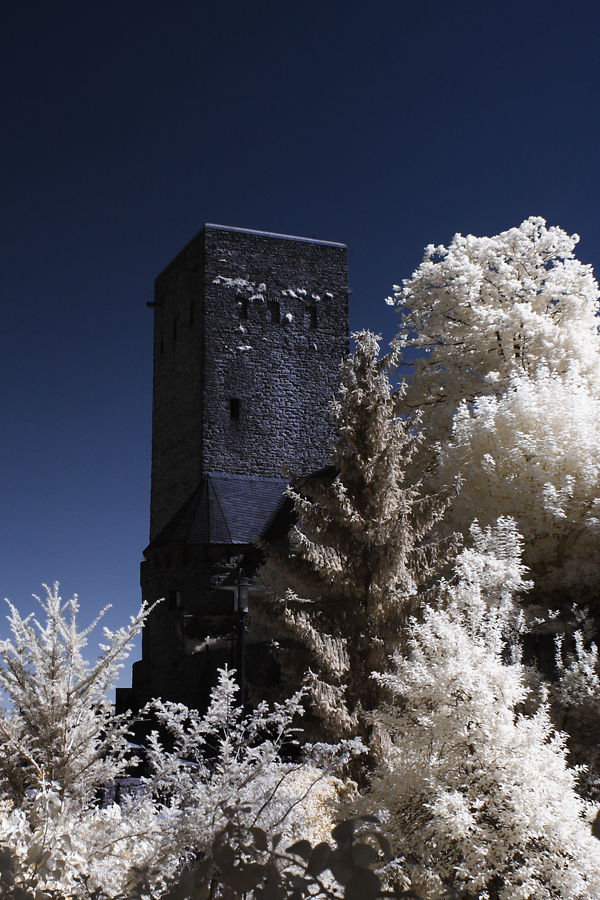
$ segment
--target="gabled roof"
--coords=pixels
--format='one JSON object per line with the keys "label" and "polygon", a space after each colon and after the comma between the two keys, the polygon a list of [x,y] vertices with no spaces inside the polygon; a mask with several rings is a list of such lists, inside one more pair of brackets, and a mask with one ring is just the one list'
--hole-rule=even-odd
{"label": "gabled roof", "polygon": [[202,480],[199,486],[146,549],[144,554],[159,547],[205,544],[251,544],[262,538],[284,500],[284,494],[288,481],[284,479],[216,473],[208,473]]}

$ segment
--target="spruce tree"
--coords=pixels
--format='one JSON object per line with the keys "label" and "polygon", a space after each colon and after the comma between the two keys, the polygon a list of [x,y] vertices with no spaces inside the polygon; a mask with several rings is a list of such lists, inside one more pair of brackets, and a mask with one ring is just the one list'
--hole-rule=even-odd
{"label": "spruce tree", "polygon": [[424,497],[418,483],[410,483],[405,474],[422,441],[418,415],[402,418],[398,413],[404,387],[393,390],[388,373],[397,361],[395,353],[379,358],[379,338],[366,330],[354,335],[357,350],[342,363],[339,395],[330,408],[338,436],[331,452],[332,476],[295,478],[288,492],[298,518],[285,548],[265,547],[268,563],[258,576],[270,590],[259,603],[262,613],[303,648],[299,653],[281,651],[282,663],[292,675],[303,671],[313,708],[328,735],[337,738],[366,733],[364,714],[378,706],[382,690],[370,673],[388,671],[390,655],[401,647],[408,619],[418,611],[431,578],[446,564],[459,544],[458,536],[426,541],[429,534],[442,517],[450,501],[450,490]]}

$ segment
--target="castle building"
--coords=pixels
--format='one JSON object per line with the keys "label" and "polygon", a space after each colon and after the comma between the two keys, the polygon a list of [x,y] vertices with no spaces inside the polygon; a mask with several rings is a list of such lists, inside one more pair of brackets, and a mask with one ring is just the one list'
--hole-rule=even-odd
{"label": "castle building", "polygon": [[[288,481],[286,473],[309,474],[326,464],[333,436],[328,407],[336,392],[340,362],[348,350],[348,297],[346,247],[342,244],[207,224],[156,278],[154,303],[154,358],[150,538],[141,568],[142,596],[149,603],[165,598],[151,614],[142,635],[142,660],[134,664],[132,689],[119,689],[117,707],[138,707],[154,696],[203,708],[216,681],[216,667],[231,662],[233,594],[220,588],[242,562],[247,566],[259,557],[253,547],[272,527]],[[247,647],[248,681],[268,681],[273,662],[260,639],[250,632]]]}

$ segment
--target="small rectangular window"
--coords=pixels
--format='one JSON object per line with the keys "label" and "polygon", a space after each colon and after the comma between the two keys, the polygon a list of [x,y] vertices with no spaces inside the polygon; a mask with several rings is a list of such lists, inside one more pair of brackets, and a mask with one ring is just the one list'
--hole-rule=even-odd
{"label": "small rectangular window", "polygon": [[182,596],[179,590],[173,589],[169,591],[168,600],[168,604],[169,608],[173,609],[182,607]]}
{"label": "small rectangular window", "polygon": [[316,329],[318,324],[317,309],[315,305],[310,305],[306,307],[306,313],[309,329]]}
{"label": "small rectangular window", "polygon": [[239,419],[240,415],[240,398],[230,398],[230,419]]}
{"label": "small rectangular window", "polygon": [[280,324],[280,306],[278,301],[267,301],[267,308],[270,315],[270,322],[273,324]]}
{"label": "small rectangular window", "polygon": [[248,320],[249,301],[248,298],[238,297],[237,302],[239,314],[240,319]]}

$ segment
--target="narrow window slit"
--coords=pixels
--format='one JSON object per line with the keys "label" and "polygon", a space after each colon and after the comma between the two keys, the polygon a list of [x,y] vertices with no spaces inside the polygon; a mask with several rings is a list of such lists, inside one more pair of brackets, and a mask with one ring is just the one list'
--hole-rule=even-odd
{"label": "narrow window slit", "polygon": [[240,398],[230,398],[230,419],[239,419],[240,415]]}
{"label": "narrow window slit", "polygon": [[169,591],[168,604],[169,608],[173,609],[182,607],[182,598],[181,591],[173,589]]}

